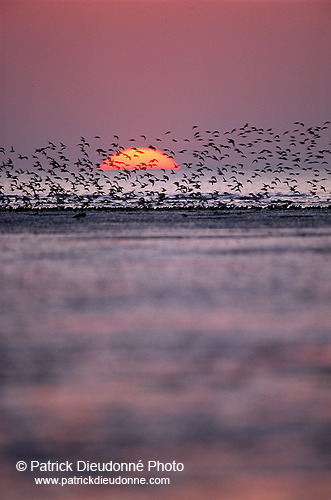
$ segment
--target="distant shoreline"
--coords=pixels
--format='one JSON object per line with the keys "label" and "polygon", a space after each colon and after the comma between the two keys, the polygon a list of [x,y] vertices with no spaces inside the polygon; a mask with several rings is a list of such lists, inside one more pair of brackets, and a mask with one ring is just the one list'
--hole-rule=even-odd
{"label": "distant shoreline", "polygon": [[319,210],[331,211],[331,205],[309,205],[305,206],[288,203],[271,203],[262,205],[229,205],[225,204],[221,206],[198,206],[194,207],[190,206],[169,206],[159,207],[155,206],[127,207],[120,206],[116,207],[70,207],[47,207],[43,208],[13,207],[0,207],[0,213],[28,213],[41,214],[49,212],[54,213],[73,213],[84,212],[88,213],[103,212],[148,212],[152,213],[163,212],[176,212],[181,211],[196,212],[203,211],[201,212],[237,211],[273,211],[293,210],[298,211]]}

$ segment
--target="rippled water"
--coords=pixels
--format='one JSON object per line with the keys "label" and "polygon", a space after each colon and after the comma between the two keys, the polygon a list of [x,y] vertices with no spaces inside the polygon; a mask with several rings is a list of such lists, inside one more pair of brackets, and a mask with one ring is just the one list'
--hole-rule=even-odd
{"label": "rippled water", "polygon": [[[1,472],[6,500],[57,498],[67,500],[82,499],[129,498],[253,500],[329,500],[331,496],[331,395],[330,386],[331,364],[331,210],[238,210],[116,211],[87,211],[84,217],[77,219],[74,211],[0,212],[1,285],[0,300],[2,313],[1,328]],[[16,472],[15,462],[34,460],[145,461],[152,460],[184,462],[185,471],[158,475],[171,477],[170,487],[80,487],[34,486],[32,472]]]}

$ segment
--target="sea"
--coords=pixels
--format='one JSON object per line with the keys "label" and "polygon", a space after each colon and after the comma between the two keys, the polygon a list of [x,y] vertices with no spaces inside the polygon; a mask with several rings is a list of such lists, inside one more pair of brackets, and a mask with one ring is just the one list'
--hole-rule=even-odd
{"label": "sea", "polygon": [[256,200],[216,199],[209,195],[196,206],[192,200],[178,197],[175,206],[147,206],[143,202],[134,206],[78,206],[8,207],[0,211],[0,299],[1,315],[0,358],[0,403],[1,423],[0,471],[2,496],[7,500],[106,500],[172,499],[177,500],[331,500],[331,215],[330,206],[289,199]]}

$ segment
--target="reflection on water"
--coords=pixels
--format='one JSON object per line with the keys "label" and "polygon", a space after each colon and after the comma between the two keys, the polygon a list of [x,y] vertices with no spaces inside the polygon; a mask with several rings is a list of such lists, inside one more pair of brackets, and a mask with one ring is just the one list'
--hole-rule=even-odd
{"label": "reflection on water", "polygon": [[[1,327],[1,458],[6,497],[14,500],[46,498],[81,499],[130,498],[222,499],[329,500],[331,493],[330,465],[331,288],[331,218],[329,210],[241,211],[205,212],[88,212],[85,218],[77,221],[70,212],[1,214],[1,308],[4,312]],[[172,478],[170,487],[72,487],[34,486],[32,472],[17,473],[14,466],[18,460],[61,461],[88,460],[92,462],[154,460],[184,462],[183,473],[157,473]]]}

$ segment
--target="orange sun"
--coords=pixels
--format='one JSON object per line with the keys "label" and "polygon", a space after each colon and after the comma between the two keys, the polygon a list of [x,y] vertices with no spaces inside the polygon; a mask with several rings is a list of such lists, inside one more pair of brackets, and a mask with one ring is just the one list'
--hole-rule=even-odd
{"label": "orange sun", "polygon": [[170,157],[160,151],[149,148],[134,148],[126,149],[111,156],[100,165],[100,169],[105,170],[115,170],[156,169],[170,169],[175,170],[181,168]]}

